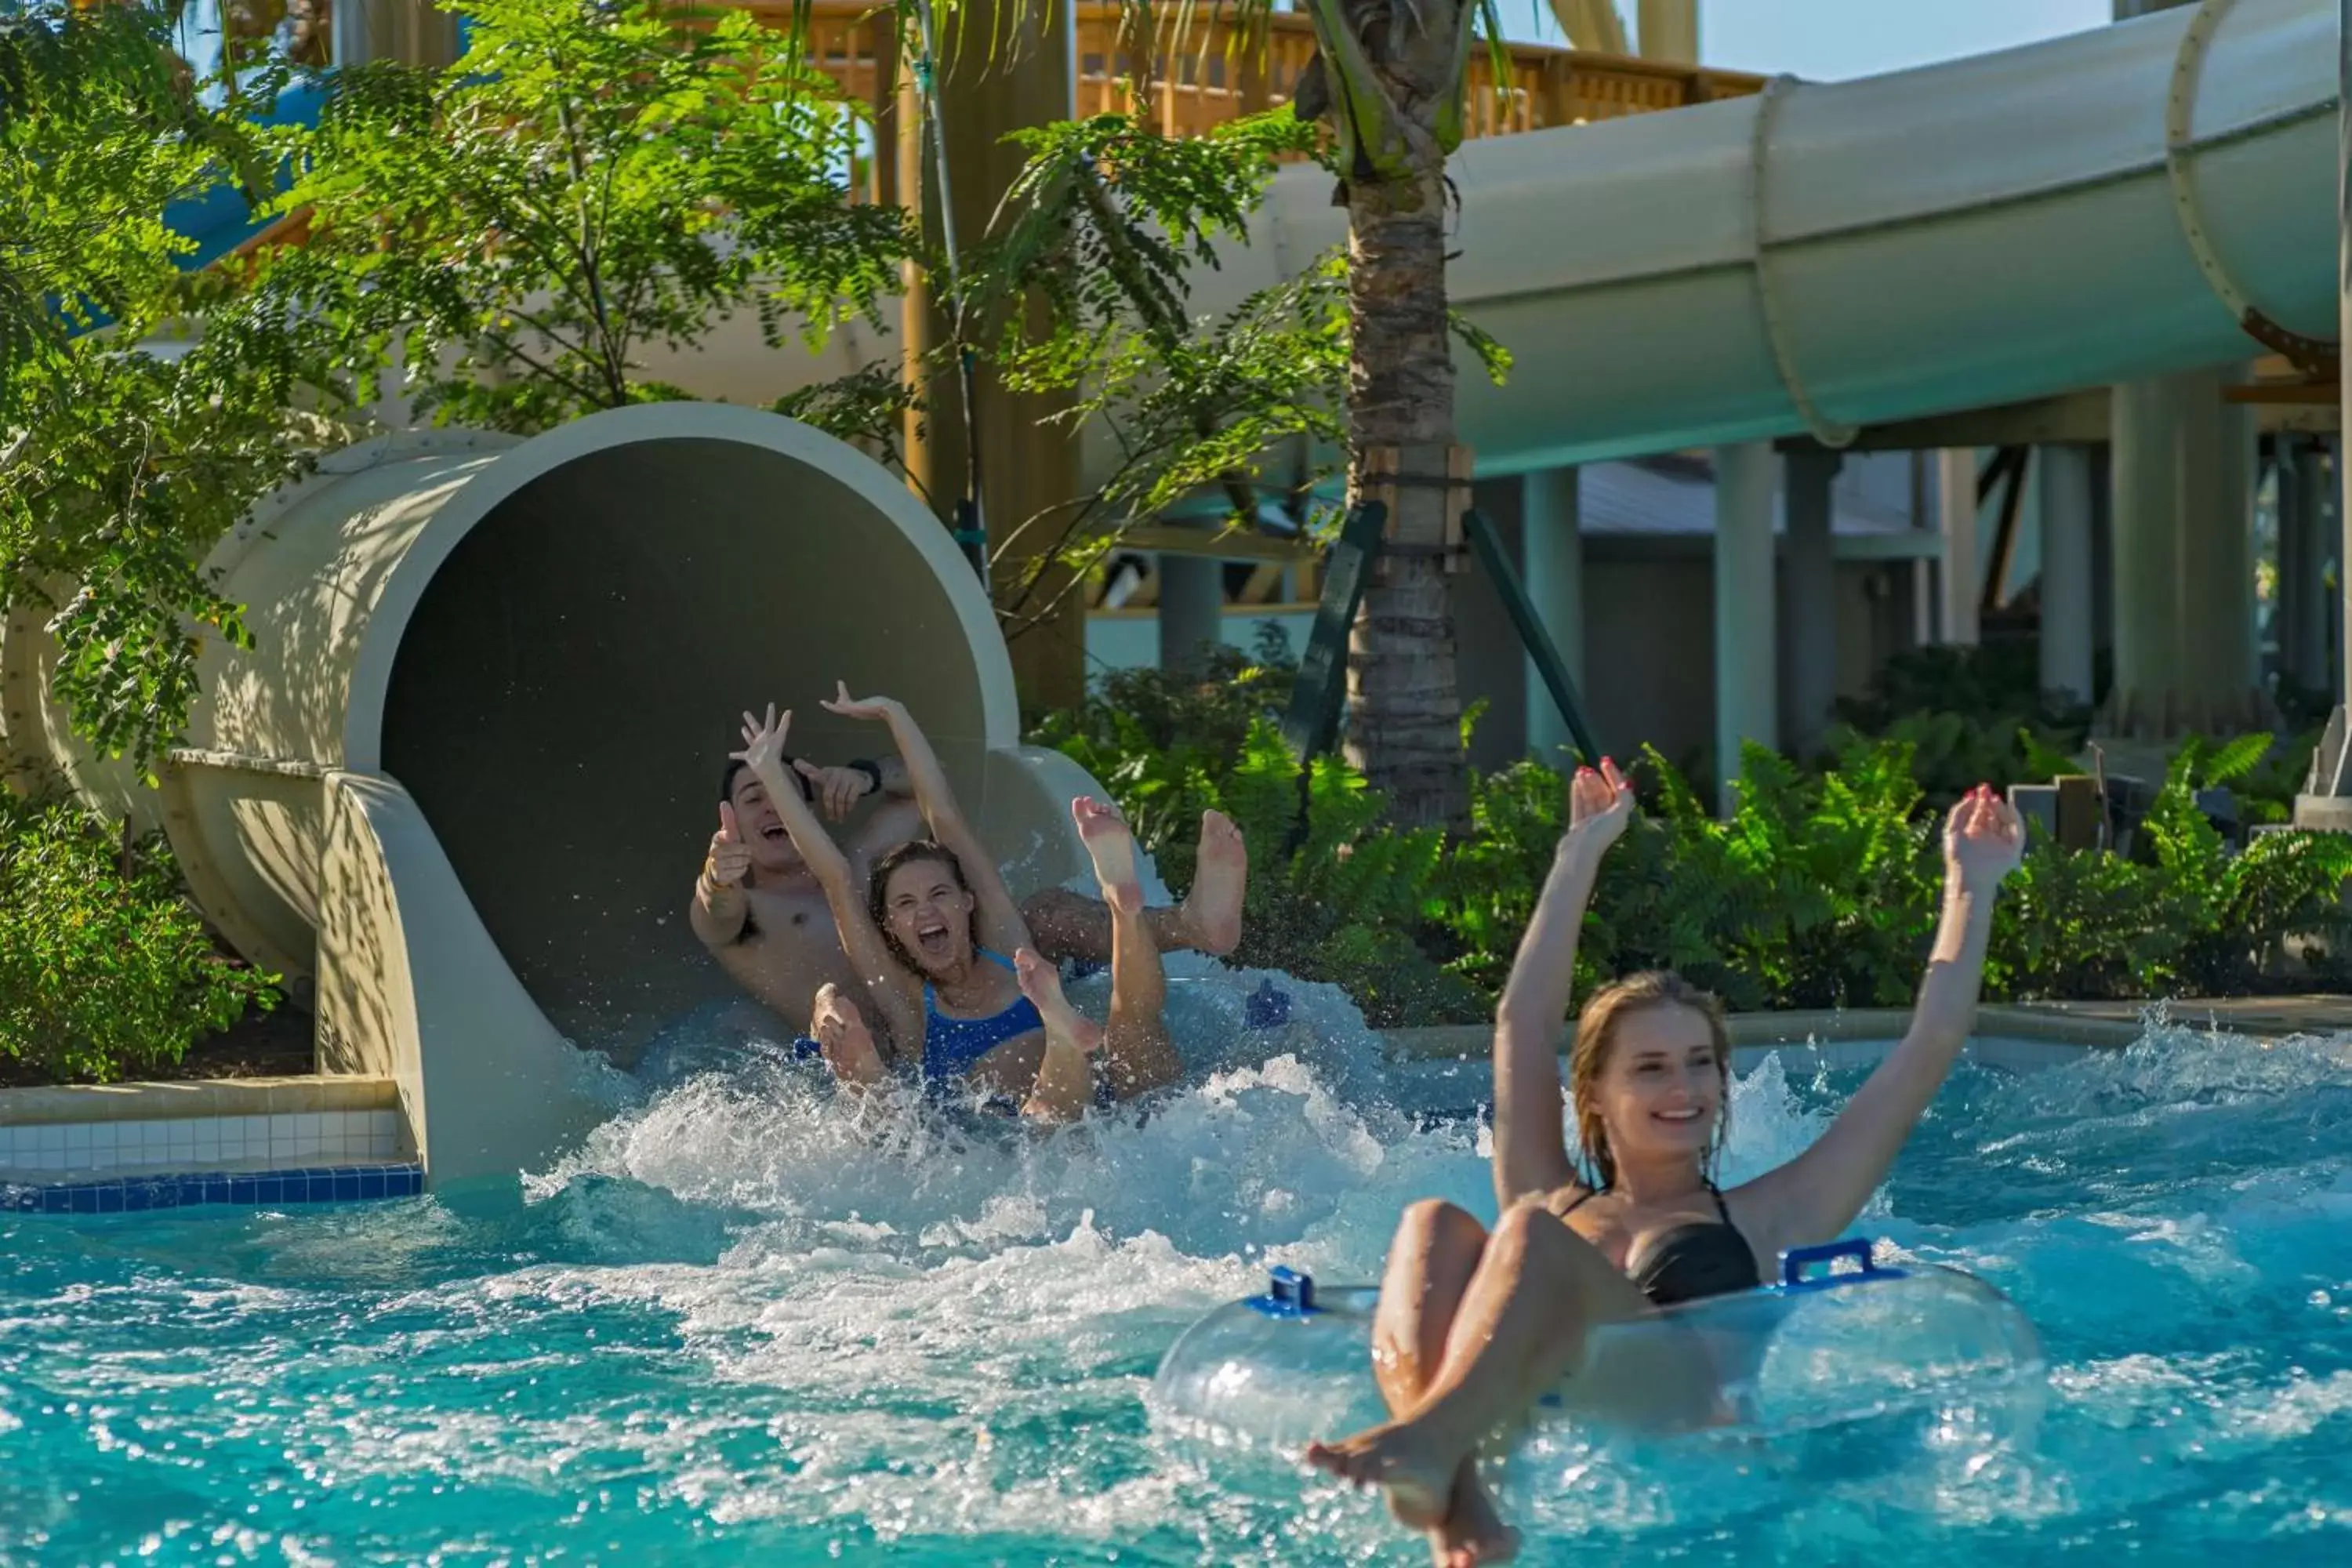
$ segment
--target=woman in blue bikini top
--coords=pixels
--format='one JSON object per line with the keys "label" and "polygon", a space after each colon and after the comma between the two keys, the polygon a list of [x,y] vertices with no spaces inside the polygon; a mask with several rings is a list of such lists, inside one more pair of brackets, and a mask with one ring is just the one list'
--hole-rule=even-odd
{"label": "woman in blue bikini top", "polygon": [[[797,791],[782,785],[783,737],[791,716],[745,717],[745,763],[764,778],[789,835],[824,889],[845,952],[864,983],[865,1001],[884,1027],[877,1041],[855,1000],[821,991],[813,1029],[837,1075],[852,1082],[877,1081],[892,1068],[918,1069],[923,1079],[1045,1120],[1069,1120],[1108,1093],[1127,1097],[1173,1080],[1181,1066],[1160,1017],[1166,988],[1158,951],[1146,931],[1127,830],[1107,808],[1085,799],[1072,806],[1098,868],[1126,868],[1118,886],[1104,875],[1113,929],[1113,999],[1108,1029],[1080,1016],[1062,999],[1056,972],[1036,956],[1026,922],[995,864],[963,816],[932,747],[903,707],[888,698],[852,700],[845,685],[825,710],[844,717],[878,720],[887,724],[931,836],[886,854],[863,887]],[[1099,1052],[1107,1070],[1099,1086],[1092,1058]]]}

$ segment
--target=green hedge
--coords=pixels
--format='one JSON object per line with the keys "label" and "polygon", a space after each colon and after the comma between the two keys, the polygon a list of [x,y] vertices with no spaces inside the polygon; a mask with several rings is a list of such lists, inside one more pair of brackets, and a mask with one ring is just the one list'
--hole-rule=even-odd
{"label": "green hedge", "polygon": [[125,844],[74,804],[27,801],[0,791],[0,1053],[47,1079],[114,1080],[142,1068],[178,1062],[194,1041],[234,1024],[250,1005],[268,1009],[278,999],[270,980],[222,957],[183,892],[177,868],[159,838]]}
{"label": "green hedge", "polygon": [[[1253,869],[1244,944],[1236,959],[1344,985],[1377,1026],[1476,1020],[1489,1013],[1564,826],[1565,779],[1532,762],[1474,780],[1472,830],[1452,842],[1436,830],[1391,831],[1362,776],[1336,758],[1318,762],[1304,791],[1272,721],[1290,672],[1230,654],[1197,681],[1132,670],[1081,710],[1045,720],[1034,737],[1070,754],[1114,793],[1173,888],[1187,886],[1199,810],[1222,807],[1248,835]],[[1722,820],[1664,759],[1649,751],[1636,762],[1644,816],[1609,859],[1579,954],[1580,988],[1640,967],[1672,966],[1742,1008],[1906,1005],[1915,995],[1942,890],[1938,811],[1914,742],[1848,733],[1827,767],[1806,770],[1760,747],[1745,752],[1736,813]],[[2273,749],[2260,735],[2216,748],[2194,742],[2179,752],[2139,835],[2137,858],[2066,852],[2038,836],[2000,903],[1986,980],[1989,997],[2095,999],[2243,993],[2285,983],[2284,954],[2296,938],[2342,952],[2352,929],[2340,894],[2352,872],[2352,838],[2334,835],[2266,834],[2241,853],[2229,847],[2193,803],[2197,788],[2256,777]]]}

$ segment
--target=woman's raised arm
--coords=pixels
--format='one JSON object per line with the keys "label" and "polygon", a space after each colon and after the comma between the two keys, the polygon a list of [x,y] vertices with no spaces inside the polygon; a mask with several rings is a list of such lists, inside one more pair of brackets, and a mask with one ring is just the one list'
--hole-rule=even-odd
{"label": "woman's raised arm", "polygon": [[1494,1048],[1495,1140],[1494,1176],[1499,1205],[1506,1208],[1521,1197],[1550,1192],[1572,1183],[1575,1173],[1567,1153],[1559,1061],[1559,1034],[1571,998],[1578,939],[1603,856],[1629,824],[1635,805],[1632,787],[1612,763],[1605,758],[1600,771],[1580,767],[1570,786],[1570,827],[1561,840],[1515,958],[1497,1008]]}
{"label": "woman's raised arm", "polygon": [[821,886],[844,952],[886,1022],[895,1053],[920,1047],[924,1022],[912,984],[871,921],[865,888],[858,883],[852,862],[824,828],[788,769],[783,752],[792,713],[779,714],[772,702],[764,722],[750,711],[743,714],[744,750],[731,754],[747,764],[772,802],[793,846]]}
{"label": "woman's raised arm", "polygon": [[956,856],[976,900],[976,934],[980,944],[1007,956],[1034,942],[992,856],[966,820],[934,749],[902,704],[889,698],[851,699],[845,682],[837,682],[837,698],[821,704],[829,711],[845,717],[879,721],[888,725],[920,811],[934,840]]}
{"label": "woman's raised arm", "polygon": [[1760,1252],[1834,1240],[1863,1209],[1942,1084],[1973,1027],[1998,886],[2021,861],[2024,833],[2017,813],[1982,784],[1954,807],[1945,825],[1946,888],[1937,933],[1909,1028],[1821,1137],[1799,1157],[1748,1184],[1748,1206],[1759,1218]]}

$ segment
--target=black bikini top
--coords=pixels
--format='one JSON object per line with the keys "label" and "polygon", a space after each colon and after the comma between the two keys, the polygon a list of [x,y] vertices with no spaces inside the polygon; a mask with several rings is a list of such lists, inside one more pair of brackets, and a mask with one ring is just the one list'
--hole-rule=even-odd
{"label": "black bikini top", "polygon": [[[1628,1257],[1628,1278],[1652,1302],[1663,1306],[1755,1288],[1763,1282],[1750,1247],[1733,1222],[1721,1191],[1710,1180],[1706,1184],[1720,1216],[1719,1222],[1694,1221],[1673,1227],[1654,1237],[1637,1257]],[[1583,1193],[1560,1212],[1563,1219],[1577,1207],[1607,1188],[1594,1188]]]}

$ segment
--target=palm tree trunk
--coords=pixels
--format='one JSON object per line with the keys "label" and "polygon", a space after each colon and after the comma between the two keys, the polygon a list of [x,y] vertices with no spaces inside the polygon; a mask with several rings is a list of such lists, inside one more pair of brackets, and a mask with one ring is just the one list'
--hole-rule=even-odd
{"label": "palm tree trunk", "polygon": [[[1435,123],[1452,86],[1454,28],[1472,26],[1466,10],[1425,2],[1418,8],[1425,25],[1391,32],[1389,0],[1350,0],[1351,21],[1373,12],[1358,29],[1397,114],[1405,155],[1396,179],[1360,178],[1349,182],[1352,362],[1349,390],[1351,494],[1362,487],[1367,449],[1387,447],[1447,447],[1454,440],[1454,403],[1445,279],[1445,158]],[[1463,823],[1467,810],[1450,584],[1439,558],[1395,553],[1365,595],[1350,639],[1347,755],[1388,798],[1391,818],[1402,826]],[[1410,484],[1398,487],[1391,536],[1438,538],[1448,493],[1441,487]]]}

